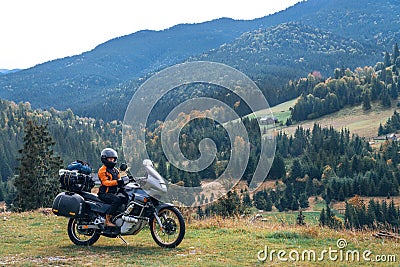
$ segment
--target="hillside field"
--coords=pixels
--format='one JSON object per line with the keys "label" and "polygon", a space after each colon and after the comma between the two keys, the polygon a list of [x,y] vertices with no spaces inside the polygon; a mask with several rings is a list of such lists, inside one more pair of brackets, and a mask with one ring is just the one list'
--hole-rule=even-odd
{"label": "hillside field", "polygon": [[[351,133],[357,134],[368,139],[376,137],[378,132],[379,125],[385,123],[389,117],[393,115],[395,103],[392,104],[392,108],[382,108],[381,103],[373,102],[371,110],[365,111],[363,110],[361,105],[350,107],[346,107],[339,111],[313,120],[309,120],[296,123],[288,127],[284,126],[276,125],[276,130],[285,132],[289,134],[293,134],[297,127],[300,126],[306,129],[311,129],[316,122],[323,127],[328,127],[332,126],[338,130],[345,128],[349,129]],[[285,123],[287,118],[290,116],[290,112],[289,108],[294,106],[297,99],[291,100],[271,108],[273,115],[277,117],[280,122]],[[267,113],[264,111],[260,111],[255,114],[260,117]]]}

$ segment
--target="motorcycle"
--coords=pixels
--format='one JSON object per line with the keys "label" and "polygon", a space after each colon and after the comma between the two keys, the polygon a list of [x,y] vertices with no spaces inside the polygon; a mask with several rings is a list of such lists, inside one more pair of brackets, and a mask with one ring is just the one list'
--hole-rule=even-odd
{"label": "motorcycle", "polygon": [[133,177],[124,164],[125,169],[121,168],[121,173],[127,174],[121,177],[124,181],[124,193],[119,191],[120,197],[124,196],[128,198],[127,204],[120,207],[118,215],[114,216],[112,221],[117,227],[108,227],[104,225],[106,212],[110,205],[105,203],[98,198],[96,194],[90,193],[90,189],[95,185],[91,176],[72,171],[64,170],[60,170],[60,181],[63,187],[60,187],[68,190],[57,195],[53,202],[52,210],[55,215],[69,217],[67,232],[70,239],[74,244],[82,246],[88,246],[92,245],[102,236],[113,238],[118,237],[127,244],[123,237],[127,235],[136,235],[148,224],[153,239],[160,247],[167,248],[173,248],[178,246],[184,238],[185,232],[185,224],[184,219],[180,211],[172,204],[162,202],[160,196],[167,193],[167,186],[166,182],[163,178],[154,168],[151,160],[144,160],[143,165],[146,173],[145,177]]}

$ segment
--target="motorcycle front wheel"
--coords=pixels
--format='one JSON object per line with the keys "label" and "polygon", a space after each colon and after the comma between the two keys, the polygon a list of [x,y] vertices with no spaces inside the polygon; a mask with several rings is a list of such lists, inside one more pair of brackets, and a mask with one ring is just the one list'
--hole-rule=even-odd
{"label": "motorcycle front wheel", "polygon": [[154,240],[160,247],[167,248],[174,248],[178,246],[184,238],[185,232],[185,223],[183,217],[177,208],[173,207],[166,207],[159,210],[158,215],[161,221],[162,225],[159,225],[156,218],[154,217],[149,221],[151,234]]}
{"label": "motorcycle front wheel", "polygon": [[93,229],[78,229],[79,221],[80,220],[75,218],[71,218],[69,219],[68,228],[68,235],[70,239],[74,244],[82,246],[88,246],[92,245],[99,239],[100,235],[100,233]]}

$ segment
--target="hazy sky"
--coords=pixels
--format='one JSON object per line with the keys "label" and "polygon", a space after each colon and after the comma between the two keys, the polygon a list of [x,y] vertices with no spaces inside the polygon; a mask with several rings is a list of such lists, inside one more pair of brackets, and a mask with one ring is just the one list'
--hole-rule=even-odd
{"label": "hazy sky", "polygon": [[277,12],[295,4],[302,0],[241,0],[237,1],[229,0],[117,0],[110,1],[99,0],[3,0],[0,4],[0,69],[27,68],[50,60],[79,54],[91,50],[96,46],[113,38],[133,33],[137,31],[146,29],[155,30],[162,30],[181,23],[198,23],[222,17],[228,17],[236,19],[253,19]]}

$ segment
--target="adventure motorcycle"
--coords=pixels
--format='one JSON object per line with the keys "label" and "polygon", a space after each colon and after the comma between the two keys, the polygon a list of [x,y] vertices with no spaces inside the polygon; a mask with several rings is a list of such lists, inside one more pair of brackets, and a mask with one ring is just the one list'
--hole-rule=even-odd
{"label": "adventure motorcycle", "polygon": [[167,192],[166,182],[162,177],[154,168],[151,160],[144,160],[143,165],[146,172],[146,176],[133,178],[128,172],[130,171],[121,169],[127,175],[121,178],[124,180],[124,194],[120,197],[127,196],[128,200],[127,204],[120,208],[120,213],[111,220],[117,227],[108,227],[104,225],[106,212],[110,205],[103,202],[94,194],[89,191],[95,185],[91,176],[80,173],[76,171],[60,170],[60,181],[63,188],[68,190],[57,195],[54,200],[52,209],[53,213],[59,216],[69,217],[68,228],[68,235],[71,241],[77,245],[92,245],[102,236],[114,238],[119,237],[126,243],[122,236],[127,235],[136,235],[147,225],[149,225],[152,237],[159,246],[166,248],[173,248],[179,245],[183,239],[185,234],[185,223],[182,215],[178,209],[171,204],[161,202],[159,196]]}

